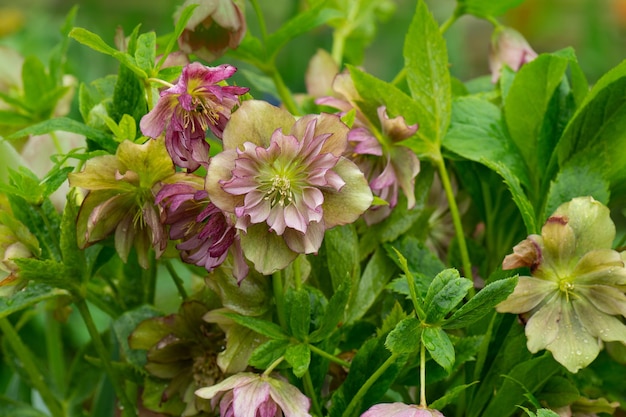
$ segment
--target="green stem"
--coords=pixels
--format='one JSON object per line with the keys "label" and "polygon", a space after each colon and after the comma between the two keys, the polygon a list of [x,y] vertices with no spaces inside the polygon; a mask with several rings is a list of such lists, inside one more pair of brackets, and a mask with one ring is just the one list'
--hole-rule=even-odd
{"label": "green stem", "polygon": [[426,360],[425,347],[424,343],[421,343],[420,350],[420,407],[427,408],[426,395],[426,372],[425,368]]}
{"label": "green stem", "polygon": [[443,34],[456,22],[461,15],[461,13],[458,7],[454,10],[454,11],[452,15],[440,26],[440,33]]}
{"label": "green stem", "polygon": [[44,380],[43,375],[37,364],[31,351],[22,341],[14,327],[6,317],[0,318],[0,328],[5,338],[20,361],[30,380],[34,389],[38,391],[42,399],[53,417],[64,417],[65,413],[62,407]]}
{"label": "green stem", "polygon": [[[156,287],[157,269],[155,266],[155,261],[154,257],[150,254],[149,264],[149,268],[144,270],[143,271],[144,292],[144,302],[147,304],[154,304],[156,291]],[[150,252],[151,254],[154,252]]]}
{"label": "green stem", "polygon": [[[473,281],[473,276],[471,264],[463,229],[460,215],[448,173],[443,158],[435,159],[442,184],[444,187],[453,221],[462,261],[464,276]],[[470,299],[474,294],[474,289],[472,286],[469,291]]]}
{"label": "green stem", "polygon": [[285,306],[285,300],[283,284],[282,276],[282,272],[280,270],[272,273],[272,285],[273,291],[279,323],[283,329],[287,329],[287,324]]}
{"label": "green stem", "polygon": [[313,345],[307,344],[308,348],[313,352],[324,358],[328,359],[328,360],[346,368],[350,368],[350,363],[339,358]]}
{"label": "green stem", "polygon": [[281,356],[271,364],[270,365],[263,373],[262,375],[267,376],[269,376],[278,365],[284,360],[284,356]]}
{"label": "green stem", "polygon": [[280,98],[284,105],[287,110],[294,115],[299,115],[300,112],[291,92],[286,85],[282,77],[276,67],[272,64],[271,70],[269,74],[271,77],[275,85]]}
{"label": "green stem", "polygon": [[61,337],[61,329],[59,323],[54,317],[54,311],[46,311],[46,323],[45,336],[47,357],[54,386],[64,395],[66,386],[65,381],[65,362],[63,345],[63,341]]}
{"label": "green stem", "polygon": [[407,75],[407,72],[406,67],[403,67],[395,77],[392,81],[391,83],[396,86],[406,79]]}
{"label": "green stem", "polygon": [[105,371],[109,377],[122,407],[124,416],[136,416],[137,414],[135,403],[129,399],[125,390],[122,382],[115,373],[111,362],[109,353],[106,348],[87,305],[84,299],[77,299],[75,303],[91,337],[93,343],[97,353],[101,360]]}
{"label": "green stem", "polygon": [[176,286],[178,291],[184,301],[189,297],[184,287],[184,284],[182,279],[178,274],[174,268],[168,259],[165,263],[166,267]]}
{"label": "green stem", "polygon": [[267,32],[266,25],[262,10],[257,0],[250,0],[251,3],[257,17],[258,22],[262,40],[264,45],[267,37]]}
{"label": "green stem", "polygon": [[302,283],[301,262],[301,258],[300,256],[296,257],[296,258],[293,263],[294,283],[295,290],[298,291],[301,289]]}
{"label": "green stem", "polygon": [[305,392],[311,400],[311,406],[313,410],[313,414],[319,417],[322,417],[322,410],[318,398],[316,394],[310,374],[309,370],[307,370],[303,377],[303,381],[304,387]]}
{"label": "green stem", "polygon": [[332,58],[336,62],[338,66],[341,66],[343,58],[343,54],[345,43],[346,37],[344,34],[344,30],[339,29],[334,32],[331,53]]}
{"label": "green stem", "polygon": [[365,395],[373,385],[391,365],[393,365],[398,356],[397,354],[392,354],[368,379],[361,387],[357,392],[348,405],[341,417],[349,417],[353,416],[355,412],[357,407],[361,404],[362,400]]}
{"label": "green stem", "polygon": [[49,133],[54,145],[55,149],[58,154],[63,154],[64,152],[56,132],[55,133],[54,131]]}

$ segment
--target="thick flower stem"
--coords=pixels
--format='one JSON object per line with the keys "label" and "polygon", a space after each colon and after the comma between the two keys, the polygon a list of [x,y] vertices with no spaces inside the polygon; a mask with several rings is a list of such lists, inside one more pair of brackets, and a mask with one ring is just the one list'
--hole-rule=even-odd
{"label": "thick flower stem", "polygon": [[[463,268],[464,276],[473,281],[473,274],[470,260],[460,215],[448,173],[443,158],[435,160],[442,184],[444,187],[453,221],[454,226],[461,257]],[[474,294],[474,288],[472,287],[469,291],[469,295],[471,298]]]}
{"label": "thick flower stem", "polygon": [[390,366],[394,364],[398,356],[397,354],[392,354],[365,382],[357,392],[348,405],[341,417],[351,417],[355,415],[356,409],[361,403],[363,398],[365,395],[373,385],[383,374]]}
{"label": "thick flower stem", "polygon": [[32,384],[34,389],[38,391],[43,401],[53,417],[64,417],[65,415],[62,405],[58,401],[46,383],[41,372],[36,363],[31,351],[22,341],[17,332],[9,320],[5,317],[0,318],[0,329],[16,355],[18,357]]}
{"label": "thick flower stem", "polygon": [[272,274],[272,284],[274,299],[276,304],[276,308],[279,321],[279,324],[285,329],[287,328],[287,324],[285,306],[284,287],[283,289],[282,271],[277,271]]}
{"label": "thick flower stem", "polygon": [[313,345],[308,344],[308,347],[311,351],[328,360],[346,368],[350,368],[350,363],[343,360],[333,355],[328,353],[321,349]]}
{"label": "thick flower stem", "polygon": [[91,337],[93,343],[97,353],[101,360],[105,371],[110,378],[117,396],[121,404],[123,410],[122,415],[128,417],[137,415],[135,403],[129,399],[125,390],[122,382],[115,373],[110,359],[109,354],[97,329],[92,316],[84,299],[78,299],[75,303]]}

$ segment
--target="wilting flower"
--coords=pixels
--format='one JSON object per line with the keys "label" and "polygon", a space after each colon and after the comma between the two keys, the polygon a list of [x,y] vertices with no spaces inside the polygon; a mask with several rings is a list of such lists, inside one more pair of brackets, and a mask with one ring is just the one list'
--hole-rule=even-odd
{"label": "wilting flower", "polygon": [[489,61],[489,65],[492,75],[492,83],[498,82],[502,68],[506,65],[514,71],[518,71],[521,66],[537,57],[537,53],[533,50],[524,37],[517,31],[508,27],[500,27],[495,29],[492,35],[490,48]]}
{"label": "wilting flower", "polygon": [[186,404],[185,410],[179,410],[179,415],[189,416],[197,414],[198,409],[208,408],[208,404],[204,405],[193,394],[198,388],[215,384],[223,379],[224,375],[217,365],[217,356],[224,343],[224,334],[217,325],[208,323],[202,317],[210,310],[205,304],[197,300],[190,300],[183,303],[176,314],[148,319],[141,322],[129,337],[129,346],[133,349],[147,350],[146,370],[151,376],[170,381],[161,397],[161,402],[165,403],[177,397]]}
{"label": "wilting flower", "polygon": [[398,402],[393,403],[377,404],[368,409],[361,417],[444,417],[444,415],[439,411],[428,408],[424,408],[420,406],[411,404],[409,405]]}
{"label": "wilting flower", "polygon": [[337,116],[327,114],[305,116],[296,121],[293,115],[264,101],[245,101],[233,116],[224,133],[224,151],[212,158],[207,172],[206,185],[210,200],[219,208],[236,216],[236,227],[243,231],[241,242],[245,256],[252,261],[259,272],[268,274],[285,267],[300,253],[314,253],[319,249],[326,229],[355,221],[370,205],[373,198],[364,176],[355,164],[342,156],[347,144],[346,136],[348,129]]}
{"label": "wilting flower", "polygon": [[611,248],[615,235],[615,227],[609,215],[609,209],[590,197],[580,197],[561,205],[543,226],[541,235],[531,235],[514,248],[514,252],[503,260],[503,270],[529,266],[532,276],[521,276],[514,292],[503,302],[497,306],[497,311],[521,314],[528,318],[525,329],[528,350],[534,353],[544,348],[551,351],[555,359],[570,371],[575,372],[591,363],[599,353],[603,341],[619,341],[626,344],[626,327],[618,316],[626,317],[626,268],[620,254]]}
{"label": "wilting flower", "polygon": [[348,135],[349,145],[345,154],[356,163],[365,175],[374,194],[388,202],[388,205],[380,205],[372,207],[365,213],[364,218],[369,225],[382,221],[398,203],[399,188],[406,195],[408,208],[412,208],[415,204],[414,187],[415,179],[419,171],[419,161],[414,153],[406,147],[396,144],[414,135],[418,128],[417,124],[407,125],[404,118],[400,116],[389,118],[385,105],[377,108],[378,126],[373,125],[359,108],[358,104],[360,97],[348,73],[343,73],[336,76],[333,85],[335,95],[317,99],[317,103],[336,108],[342,115],[354,108],[356,112],[354,125]]}
{"label": "wilting flower", "polygon": [[233,272],[240,282],[247,274],[248,268],[243,258],[236,230],[221,210],[208,200],[208,194],[204,189],[204,181],[199,177],[187,174],[184,181],[164,185],[156,197],[156,203],[164,206],[165,218],[164,224],[170,224],[170,239],[182,241],[176,245],[184,262],[204,267],[209,272],[223,263],[231,247],[235,259],[235,263]]}
{"label": "wilting flower", "polygon": [[122,260],[126,262],[132,246],[136,248],[139,262],[142,267],[148,268],[149,264],[148,251],[152,245],[158,256],[163,252],[167,244],[164,227],[161,223],[158,208],[155,204],[154,196],[163,182],[174,182],[181,174],[176,174],[173,164],[166,151],[162,140],[146,142],[142,145],[127,141],[120,144],[115,155],[98,156],[88,160],[83,171],[79,173],[70,173],[68,177],[72,187],[80,187],[89,191],[82,204],[77,219],[77,240],[81,248],[105,238],[115,231],[115,247]]}
{"label": "wilting flower", "polygon": [[220,57],[229,49],[236,49],[245,35],[246,29],[246,23],[244,13],[244,2],[236,0],[186,0],[174,17],[178,20],[183,9],[192,4],[197,4],[197,6],[178,40],[179,48],[186,53],[192,53],[204,60],[210,62]]}
{"label": "wilting flower", "polygon": [[207,130],[211,130],[216,137],[221,138],[224,128],[230,117],[233,107],[238,104],[238,96],[247,92],[248,88],[232,86],[223,86],[217,84],[232,76],[237,68],[226,64],[211,68],[195,62],[184,67],[177,84],[161,92],[157,105],[141,119],[140,126],[143,134],[156,139],[165,131],[165,145],[175,164],[192,172],[209,161],[209,145],[205,138]]}
{"label": "wilting flower", "polygon": [[308,412],[310,405],[310,399],[304,395],[296,388],[284,380],[269,376],[250,373],[239,373],[228,378],[216,385],[204,387],[196,391],[196,395],[202,398],[211,399],[211,404],[215,410],[219,403],[219,411],[221,416],[242,417],[246,416],[273,417],[312,417]]}

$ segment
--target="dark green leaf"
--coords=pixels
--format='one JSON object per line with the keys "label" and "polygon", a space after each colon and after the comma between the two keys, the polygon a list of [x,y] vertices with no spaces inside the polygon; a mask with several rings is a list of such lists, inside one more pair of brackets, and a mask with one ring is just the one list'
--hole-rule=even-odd
{"label": "dark green leaf", "polygon": [[328,266],[335,291],[344,280],[356,281],[360,274],[358,246],[358,237],[353,224],[347,224],[347,225],[335,227],[325,232],[324,243],[328,259]]}
{"label": "dark green leaf", "polygon": [[443,328],[450,329],[464,328],[481,318],[488,313],[499,303],[508,297],[509,294],[512,293],[517,283],[517,277],[512,277],[499,280],[491,283],[486,286],[460,308],[448,319],[443,323]]}
{"label": "dark green leaf", "polygon": [[29,404],[16,401],[12,399],[2,396],[0,396],[0,415],[4,416],[35,417],[47,417],[49,415],[35,408]]}
{"label": "dark green leaf", "polygon": [[269,340],[255,349],[250,358],[249,364],[259,369],[266,369],[277,360],[281,357],[285,355],[286,350],[290,343],[288,340]]}
{"label": "dark green leaf", "polygon": [[29,203],[20,196],[13,194],[8,194],[9,201],[15,218],[24,224],[28,229],[37,239],[41,248],[41,256],[44,258],[53,258],[57,260],[61,260],[61,255],[58,244],[59,240],[58,232],[60,227],[60,216],[49,199],[44,199],[40,205],[33,205]]}
{"label": "dark green leaf", "polygon": [[278,325],[272,322],[252,317],[250,317],[232,313],[221,313],[225,316],[232,319],[237,323],[250,329],[255,331],[260,334],[272,339],[285,340],[289,340],[289,335]]}
{"label": "dark green leaf", "polygon": [[66,291],[59,289],[55,289],[44,283],[33,282],[28,284],[25,288],[8,297],[4,297],[0,298],[0,319],[13,313],[35,305],[42,301],[57,297],[63,295],[69,295]]}
{"label": "dark green leaf", "polygon": [[385,345],[391,352],[397,354],[408,353],[412,353],[420,347],[422,335],[422,327],[418,319],[414,317],[408,317],[397,324],[395,328],[387,335]]}
{"label": "dark green leaf", "polygon": [[425,327],[421,335],[423,344],[430,354],[434,361],[438,363],[442,367],[449,373],[451,371],[455,361],[455,353],[453,344],[445,331],[437,327]]}
{"label": "dark green leaf", "polygon": [[76,221],[78,210],[74,202],[74,193],[70,193],[65,206],[61,222],[60,237],[60,247],[63,261],[67,269],[71,270],[71,274],[82,281],[89,278],[86,273],[86,265],[85,254],[78,246],[76,234]]}
{"label": "dark green leaf", "polygon": [[426,316],[426,322],[433,324],[438,323],[461,302],[473,284],[469,279],[459,277],[459,272],[455,269],[446,269],[438,274],[432,282],[425,297],[424,301]]}
{"label": "dark green leaf", "polygon": [[332,296],[327,305],[318,328],[310,334],[309,339],[310,343],[318,343],[330,336],[337,328],[339,324],[343,322],[346,314],[346,305],[349,299],[351,286],[350,281],[344,281],[337,289]]}
{"label": "dark green leaf", "polygon": [[429,406],[430,408],[439,410],[450,404],[463,392],[468,388],[478,383],[480,381],[476,381],[471,383],[462,385],[456,386],[446,392],[445,395],[433,402]]}
{"label": "dark green leaf", "polygon": [[25,279],[72,291],[77,288],[78,281],[78,277],[73,276],[68,273],[68,269],[61,263],[53,260],[40,260],[32,258],[18,258],[14,260],[20,270],[20,276]]}
{"label": "dark green leaf", "polygon": [[567,406],[580,398],[580,392],[572,382],[568,379],[558,375],[556,375],[547,381],[547,382],[541,391],[537,396],[544,404],[548,404],[550,407],[554,408]]}
{"label": "dark green leaf", "polygon": [[311,352],[309,348],[306,344],[297,344],[295,345],[290,345],[286,350],[284,355],[287,362],[292,366],[294,375],[299,378],[300,378],[305,374],[309,367],[311,359]]}
{"label": "dark green leaf", "polygon": [[285,299],[286,300],[287,316],[291,335],[300,341],[304,341],[309,333],[311,314],[311,307],[309,299],[309,295],[307,291],[303,289],[296,290],[288,288]]}
{"label": "dark green leaf", "polygon": [[53,170],[49,172],[47,176],[43,179],[42,183],[43,187],[43,196],[48,197],[52,194],[59,189],[59,188],[67,179],[68,173],[72,172],[75,169],[72,167],[62,167],[56,166]]}
{"label": "dark green leaf", "polygon": [[116,123],[120,122],[125,114],[129,115],[138,121],[147,113],[147,105],[144,90],[141,79],[129,69],[124,66],[120,67],[113,95],[113,99],[108,108],[110,116]]}
{"label": "dark green leaf", "polygon": [[22,68],[22,76],[24,88],[24,93],[25,103],[29,108],[33,110],[41,108],[41,99],[46,95],[55,87],[55,83],[50,78],[43,63],[37,58],[33,56],[29,56],[24,61]]}

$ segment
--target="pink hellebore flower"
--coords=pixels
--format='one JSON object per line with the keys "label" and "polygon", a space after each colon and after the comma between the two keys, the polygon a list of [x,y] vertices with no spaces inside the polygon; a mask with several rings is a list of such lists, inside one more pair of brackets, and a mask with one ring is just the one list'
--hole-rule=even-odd
{"label": "pink hellebore flower", "polygon": [[514,29],[506,27],[500,27],[495,30],[492,36],[489,58],[489,66],[492,73],[492,82],[497,83],[503,66],[508,66],[514,71],[518,71],[524,64],[531,61],[537,57],[537,53],[533,50],[524,37]]}
{"label": "pink hellebore flower", "polygon": [[140,126],[143,134],[156,139],[165,131],[165,142],[167,150],[175,164],[191,171],[208,164],[209,152],[209,144],[205,141],[206,132],[210,129],[216,137],[221,138],[224,128],[230,117],[232,109],[239,103],[238,96],[246,93],[248,88],[232,86],[223,86],[218,83],[232,76],[236,71],[235,67],[225,64],[211,68],[195,62],[184,67],[177,84],[161,92],[157,105],[141,119]]}
{"label": "pink hellebore flower", "polygon": [[201,398],[210,399],[214,409],[219,405],[219,413],[223,417],[312,417],[308,412],[310,405],[310,400],[297,389],[286,381],[268,376],[251,373],[238,373],[215,385],[198,389],[195,393]]}
{"label": "pink hellebore flower", "polygon": [[305,116],[297,120],[289,112],[262,101],[245,101],[233,116],[224,133],[224,151],[212,158],[207,173],[206,186],[210,199],[217,207],[236,216],[236,227],[245,232],[241,238],[244,253],[260,273],[269,274],[285,267],[300,253],[315,253],[319,249],[326,229],[355,221],[370,205],[373,198],[364,176],[355,164],[342,156],[346,149],[348,129],[337,116],[328,114]]}
{"label": "pink hellebore flower", "polygon": [[416,405],[409,405],[398,402],[393,403],[376,404],[363,413],[360,417],[445,417],[441,412],[427,408],[423,408]]}
{"label": "pink hellebore flower", "polygon": [[156,196],[156,203],[164,207],[165,217],[165,223],[170,225],[169,235],[172,240],[182,240],[176,247],[181,253],[181,257],[184,262],[203,267],[209,272],[222,264],[231,248],[235,261],[233,272],[239,282],[248,274],[248,267],[242,255],[236,230],[221,210],[208,200],[207,194],[199,177],[189,175],[189,181],[165,185]]}

